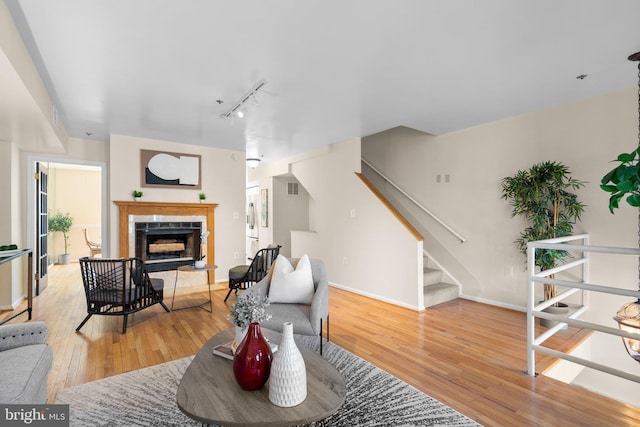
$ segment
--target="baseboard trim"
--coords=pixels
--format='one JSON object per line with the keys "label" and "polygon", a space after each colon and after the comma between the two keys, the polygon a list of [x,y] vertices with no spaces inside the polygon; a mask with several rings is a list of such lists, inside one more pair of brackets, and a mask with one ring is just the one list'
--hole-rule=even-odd
{"label": "baseboard trim", "polygon": [[[383,297],[372,293],[356,289],[333,282],[329,282],[330,286],[367,297],[416,311],[422,311],[426,309],[425,307],[420,308],[420,307],[408,304],[401,301]],[[499,307],[516,311],[523,312],[527,311],[526,307],[506,303],[465,294],[460,294],[459,297],[465,299],[476,302]]]}
{"label": "baseboard trim", "polygon": [[14,310],[26,299],[23,295],[23,297],[21,297],[16,301],[13,302],[12,305],[8,305],[0,306],[0,311],[10,310]]}
{"label": "baseboard trim", "polygon": [[367,297],[388,303],[410,309],[416,311],[423,311],[417,306],[411,305],[404,302],[388,298],[383,297],[379,295],[356,289],[333,282],[329,282],[330,286]]}
{"label": "baseboard trim", "polygon": [[516,311],[523,312],[527,311],[526,307],[519,306],[496,301],[478,297],[464,294],[460,294],[459,297],[465,299],[485,304],[504,308]]}

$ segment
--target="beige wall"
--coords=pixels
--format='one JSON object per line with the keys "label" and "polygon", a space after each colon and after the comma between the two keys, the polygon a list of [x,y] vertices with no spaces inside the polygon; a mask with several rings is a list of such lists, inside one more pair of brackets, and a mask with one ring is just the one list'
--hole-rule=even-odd
{"label": "beige wall", "polygon": [[[469,240],[462,244],[438,227],[428,224],[435,238],[471,272],[471,280],[464,282],[462,292],[471,299],[523,307],[526,302],[526,278],[524,258],[515,248],[513,244],[524,224],[520,218],[511,218],[509,204],[500,198],[502,178],[543,160],[558,160],[569,166],[575,178],[588,181],[587,187],[577,192],[587,207],[581,222],[574,231],[591,233],[591,244],[630,247],[637,247],[637,210],[625,206],[613,216],[607,210],[607,194],[598,188],[600,179],[613,166],[608,162],[620,152],[632,150],[637,144],[637,87],[603,96],[498,121],[440,136],[433,136],[402,128],[365,138],[363,144],[363,155],[408,192]],[[617,257],[595,256],[592,263],[590,281],[636,289],[637,260]],[[605,297],[594,294],[594,301],[614,308],[626,298]],[[437,174],[450,174],[450,183],[436,183]],[[604,319],[611,318],[611,310],[601,310]]]}
{"label": "beige wall", "polygon": [[[110,163],[109,196],[111,254],[119,254],[117,206],[112,202],[120,200],[132,201],[131,192],[139,189],[144,193],[142,201],[165,201],[199,203],[198,195],[201,191],[207,194],[206,202],[219,204],[215,211],[215,262],[218,267],[216,274],[216,281],[228,280],[228,270],[235,265],[244,264],[245,244],[245,166],[244,153],[236,151],[183,144],[174,142],[119,135],[111,135],[109,165]],[[198,190],[141,187],[140,176],[140,149],[145,149],[201,155],[202,189]]]}
{"label": "beige wall", "polygon": [[[273,188],[273,177],[292,172],[314,201],[309,204],[309,216],[313,218],[313,232],[294,232],[292,238],[292,257],[298,257],[307,253],[311,258],[320,258],[325,262],[329,281],[335,286],[414,309],[421,308],[423,303],[422,292],[422,242],[418,242],[393,216],[366,187],[354,173],[360,171],[360,139],[356,138],[341,143],[330,145],[308,153],[256,168],[251,175],[259,176],[260,186]],[[263,246],[272,236],[269,229],[260,229],[260,239]],[[277,206],[272,208],[273,213],[279,211]]]}
{"label": "beige wall", "polygon": [[[56,168],[49,170],[48,177],[49,189],[48,187],[49,212],[54,214],[58,211],[70,214],[73,219],[73,224],[69,234],[69,245],[68,250],[72,260],[91,255],[85,242],[82,229],[86,228],[92,241],[101,242],[101,227],[102,197],[101,186],[102,172],[98,170],[89,170]],[[52,260],[56,260],[58,255],[64,253],[64,239],[61,233],[55,233],[49,236],[49,254]]]}
{"label": "beige wall", "polygon": [[[0,123],[3,127],[1,134],[10,134],[12,141],[25,147],[62,152],[68,143],[68,137],[63,123],[59,121],[56,127],[53,122],[53,112],[54,106],[35,66],[24,44],[4,2],[0,2],[0,77],[0,111],[2,115]],[[5,132],[8,128],[12,132]]]}

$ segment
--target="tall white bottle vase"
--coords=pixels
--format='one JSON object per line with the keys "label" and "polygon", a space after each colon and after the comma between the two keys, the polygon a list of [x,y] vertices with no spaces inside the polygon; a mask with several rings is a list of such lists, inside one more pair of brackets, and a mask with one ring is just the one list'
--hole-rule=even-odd
{"label": "tall white bottle vase", "polygon": [[275,405],[281,407],[292,407],[301,403],[306,399],[307,393],[307,388],[306,367],[302,355],[296,345],[293,336],[293,324],[287,321],[283,326],[282,339],[277,351],[274,356],[271,368],[269,383],[269,400]]}

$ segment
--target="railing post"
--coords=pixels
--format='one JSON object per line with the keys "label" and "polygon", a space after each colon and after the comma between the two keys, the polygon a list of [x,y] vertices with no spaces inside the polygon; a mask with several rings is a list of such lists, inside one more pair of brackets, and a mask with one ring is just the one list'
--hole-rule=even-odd
{"label": "railing post", "polygon": [[[590,251],[583,251],[582,255],[587,261],[583,264],[582,273],[582,277],[583,283],[590,283],[589,267],[590,261]],[[582,306],[589,308],[589,292],[584,290],[582,292]],[[583,238],[583,246],[589,246],[590,242],[590,237],[588,235]]]}
{"label": "railing post", "polygon": [[533,347],[535,336],[535,317],[532,312],[533,312],[535,297],[535,283],[533,280],[533,275],[535,272],[535,248],[531,243],[527,243],[527,291],[528,295],[527,300],[527,374],[531,376],[536,376],[535,363],[535,352]]}

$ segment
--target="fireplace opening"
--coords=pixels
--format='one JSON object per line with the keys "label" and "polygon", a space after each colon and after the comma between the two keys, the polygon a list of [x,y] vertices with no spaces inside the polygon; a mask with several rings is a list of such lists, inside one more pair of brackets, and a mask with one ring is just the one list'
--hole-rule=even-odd
{"label": "fireplace opening", "polygon": [[141,259],[145,262],[148,271],[152,272],[159,271],[174,270],[183,265],[193,264],[196,259],[200,259],[201,255],[200,237],[202,230],[202,222],[135,222],[135,256]]}

